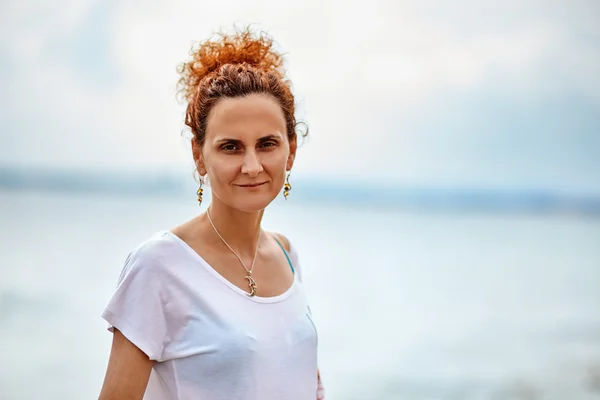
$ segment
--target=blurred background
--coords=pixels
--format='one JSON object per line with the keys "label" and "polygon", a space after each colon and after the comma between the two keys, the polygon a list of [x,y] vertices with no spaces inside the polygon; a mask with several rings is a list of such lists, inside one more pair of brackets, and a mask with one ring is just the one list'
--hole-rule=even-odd
{"label": "blurred background", "polygon": [[0,353],[0,399],[96,399],[103,380],[112,337],[100,315],[112,293],[127,253],[157,230],[168,229],[206,209],[197,207],[190,148],[183,123],[184,105],[176,101],[176,66],[187,58],[191,44],[219,30],[252,23],[271,34],[286,54],[298,106],[298,117],[310,126],[310,134],[299,152],[291,180],[293,188],[288,201],[276,200],[265,216],[264,227],[284,232],[298,249],[319,334],[320,363],[328,399],[480,399],[600,399],[600,3],[596,1],[391,1],[166,1],[0,1]]}

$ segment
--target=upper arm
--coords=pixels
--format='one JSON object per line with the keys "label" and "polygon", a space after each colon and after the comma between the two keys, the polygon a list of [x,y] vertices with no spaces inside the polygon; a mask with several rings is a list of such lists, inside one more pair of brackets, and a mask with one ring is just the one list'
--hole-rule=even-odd
{"label": "upper arm", "polygon": [[111,400],[115,399],[134,400],[142,399],[145,392],[146,388],[154,361],[149,359],[147,355],[124,336],[119,330],[115,328],[110,356],[104,381],[99,398],[99,400]]}
{"label": "upper arm", "polygon": [[168,317],[164,304],[169,295],[166,288],[170,286],[171,277],[158,256],[162,250],[157,244],[141,246],[128,256],[117,286],[101,316],[109,323],[109,330],[113,332],[113,341],[105,377],[100,396],[101,400],[123,399],[128,400],[141,400],[145,392],[155,360],[161,360],[167,341],[169,324]]}
{"label": "upper arm", "polygon": [[159,249],[147,246],[140,251],[136,250],[128,258],[116,288],[101,315],[109,323],[109,330],[118,329],[126,339],[142,351],[152,360],[163,361],[164,351],[167,344],[169,335],[168,330],[173,318],[167,311],[165,304],[169,303],[171,298],[170,289],[173,285],[173,276],[163,264],[163,258]]}

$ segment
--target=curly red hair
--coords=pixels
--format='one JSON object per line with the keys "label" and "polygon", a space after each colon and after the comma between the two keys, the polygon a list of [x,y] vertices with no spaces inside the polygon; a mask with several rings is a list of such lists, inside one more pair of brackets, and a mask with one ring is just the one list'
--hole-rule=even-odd
{"label": "curly red hair", "polygon": [[[181,76],[178,82],[179,93],[183,94],[188,103],[186,113],[185,122],[190,128],[195,138],[202,146],[204,142],[208,117],[211,110],[219,99],[241,97],[256,93],[271,95],[279,102],[285,117],[288,137],[290,141],[296,134],[298,124],[295,117],[295,103],[291,88],[291,83],[285,76],[282,55],[273,49],[273,39],[263,32],[256,37],[248,27],[231,35],[221,33],[215,38],[195,44],[190,51],[192,59],[178,66],[178,72]],[[301,134],[306,137],[307,132]]]}

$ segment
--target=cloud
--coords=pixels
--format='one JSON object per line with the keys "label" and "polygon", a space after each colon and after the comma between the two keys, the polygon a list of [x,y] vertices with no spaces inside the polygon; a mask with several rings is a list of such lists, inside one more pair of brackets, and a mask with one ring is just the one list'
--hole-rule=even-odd
{"label": "cloud", "polygon": [[[593,19],[599,9],[596,2],[579,2],[576,7],[563,0],[544,3],[509,1],[499,4],[485,1],[437,2],[434,9],[415,1],[329,2],[236,1],[204,2],[155,0],[150,2],[28,2],[3,5],[0,65],[4,72],[0,117],[0,154],[4,163],[71,166],[75,167],[120,165],[126,167],[191,165],[189,151],[178,135],[183,128],[183,106],[175,101],[176,65],[186,58],[192,41],[205,38],[219,28],[252,23],[269,31],[288,54],[288,66],[298,99],[300,117],[310,123],[311,137],[298,160],[297,168],[300,172],[386,180],[507,184],[560,184],[577,177],[583,186],[599,181],[600,165],[580,143],[595,144],[600,122],[594,117],[600,110],[600,52],[600,29]],[[560,174],[552,167],[559,146],[571,164]],[[562,129],[543,129],[549,114]],[[551,143],[545,152],[534,152],[536,142]],[[564,108],[571,100],[582,106],[579,113]],[[570,132],[569,123],[578,126],[578,132]],[[516,119],[535,123],[510,123]],[[569,132],[579,139],[568,141]],[[494,120],[493,129],[485,122]]]}

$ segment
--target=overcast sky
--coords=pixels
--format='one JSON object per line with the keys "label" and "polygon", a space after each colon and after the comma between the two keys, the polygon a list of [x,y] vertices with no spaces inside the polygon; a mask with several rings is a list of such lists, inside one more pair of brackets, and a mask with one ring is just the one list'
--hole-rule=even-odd
{"label": "overcast sky", "polygon": [[182,137],[184,106],[175,99],[176,65],[187,58],[190,44],[220,29],[253,22],[270,33],[287,54],[287,65],[297,99],[300,118],[309,124],[312,136],[300,151],[295,169],[300,174],[417,184],[501,187],[537,187],[600,192],[600,1],[580,1],[360,1],[195,1],[173,0],[137,1],[25,1],[0,2],[0,156],[2,165],[46,167],[155,169],[171,167],[190,172],[191,154]]}

